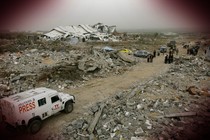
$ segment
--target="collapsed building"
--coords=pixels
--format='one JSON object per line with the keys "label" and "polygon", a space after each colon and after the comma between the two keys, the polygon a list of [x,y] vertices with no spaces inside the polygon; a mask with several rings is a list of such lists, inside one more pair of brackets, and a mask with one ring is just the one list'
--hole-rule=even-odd
{"label": "collapsed building", "polygon": [[85,25],[81,24],[77,26],[72,25],[66,26],[59,26],[46,33],[42,35],[43,38],[49,40],[66,39],[77,38],[80,40],[84,41],[91,40],[109,41],[118,41],[117,37],[112,34],[116,32],[116,26],[109,26],[102,23],[98,23],[92,26],[90,25]]}

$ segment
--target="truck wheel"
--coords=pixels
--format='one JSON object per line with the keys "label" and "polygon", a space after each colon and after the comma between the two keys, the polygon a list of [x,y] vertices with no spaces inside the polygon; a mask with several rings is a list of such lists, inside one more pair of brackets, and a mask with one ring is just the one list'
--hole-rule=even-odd
{"label": "truck wheel", "polygon": [[29,125],[29,132],[32,134],[34,134],[38,132],[41,128],[41,121],[39,120],[33,120]]}
{"label": "truck wheel", "polygon": [[65,112],[65,113],[69,113],[73,111],[73,103],[71,101],[67,101],[65,105],[65,110],[64,108]]}

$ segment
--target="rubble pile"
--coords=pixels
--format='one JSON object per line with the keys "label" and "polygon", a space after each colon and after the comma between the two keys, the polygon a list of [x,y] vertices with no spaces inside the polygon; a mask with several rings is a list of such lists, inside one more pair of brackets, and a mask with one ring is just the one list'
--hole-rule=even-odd
{"label": "rubble pile", "polygon": [[2,90],[1,96],[13,94],[33,88],[37,86],[42,86],[61,89],[68,88],[78,85],[78,82],[84,81],[88,80],[93,77],[105,77],[109,74],[120,74],[125,71],[126,71],[126,67],[136,64],[125,61],[115,52],[101,52],[93,49],[89,50],[81,50],[59,51],[55,51],[32,49],[26,49],[25,51],[10,53],[6,53],[0,56],[0,61],[1,65],[0,68],[1,72],[0,73],[1,83],[3,87],[7,86],[10,90],[8,93],[7,90]]}
{"label": "rubble pile", "polygon": [[173,139],[202,139],[209,138],[210,118],[209,120],[210,113],[209,109],[210,100],[209,98],[200,94],[192,95],[188,93],[190,86],[195,86],[197,90],[203,87],[202,83],[207,83],[206,90],[210,94],[210,85],[208,82],[209,78],[206,74],[209,70],[209,68],[202,59],[193,56],[189,58],[185,57],[176,58],[176,62],[172,64],[169,71],[144,83],[139,83],[130,89],[117,94],[104,102],[98,103],[95,106],[91,107],[89,113],[82,118],[73,121],[65,126],[60,134],[56,136],[50,136],[48,139],[91,139],[98,139],[102,140],[113,139],[128,139],[132,140],[149,139],[156,139],[160,140]]}

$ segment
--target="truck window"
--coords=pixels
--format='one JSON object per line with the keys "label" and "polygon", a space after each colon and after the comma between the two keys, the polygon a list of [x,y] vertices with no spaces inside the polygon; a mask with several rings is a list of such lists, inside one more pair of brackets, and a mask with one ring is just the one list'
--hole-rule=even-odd
{"label": "truck window", "polygon": [[46,104],[46,98],[43,98],[38,100],[38,105],[41,106]]}
{"label": "truck window", "polygon": [[51,97],[51,102],[53,103],[59,100],[59,99],[58,95]]}

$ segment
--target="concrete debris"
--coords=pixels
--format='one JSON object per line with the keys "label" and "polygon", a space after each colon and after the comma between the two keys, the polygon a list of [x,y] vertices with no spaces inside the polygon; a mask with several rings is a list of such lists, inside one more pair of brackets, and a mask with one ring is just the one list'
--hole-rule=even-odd
{"label": "concrete debris", "polygon": [[90,134],[90,135],[89,139],[93,139],[94,137],[93,130],[94,132],[95,126],[96,126],[103,111],[103,109],[105,105],[103,104],[101,104],[99,110],[95,115],[95,117],[90,125],[88,129],[88,131]]}
{"label": "concrete debris", "polygon": [[[114,97],[107,99],[106,104],[104,108],[100,119],[97,119],[97,123],[95,123],[94,128],[96,132],[92,138],[101,139],[131,139],[135,140],[146,139],[153,139],[157,138],[162,139],[173,139],[174,137],[178,139],[182,136],[188,135],[186,132],[189,124],[200,122],[204,122],[206,120],[200,119],[204,117],[208,120],[209,114],[201,111],[207,110],[209,100],[200,97],[198,101],[196,95],[201,95],[201,91],[205,90],[209,91],[209,86],[202,86],[198,84],[198,81],[205,80],[207,78],[206,73],[206,67],[203,60],[192,57],[188,59],[180,56],[179,60],[170,67],[169,71],[164,74],[140,84],[127,91],[117,93]],[[77,138],[81,137],[76,132],[65,136],[67,137],[71,137],[75,134]],[[91,107],[94,112],[97,110],[99,106],[95,105]],[[200,104],[207,109],[197,110]],[[95,118],[89,115],[85,120],[92,120]],[[187,112],[176,113],[178,110],[187,111]],[[184,132],[179,135],[174,135],[181,131]],[[195,96],[192,96],[186,92],[190,92]],[[189,86],[189,84],[193,84],[197,86]],[[88,121],[90,126],[91,122],[92,121]],[[185,87],[189,87],[187,91]],[[74,130],[78,132],[82,130]],[[68,128],[64,128],[64,130]]]}
{"label": "concrete debris", "polygon": [[137,109],[142,109],[144,107],[142,105],[138,104],[137,107]]}
{"label": "concrete debris", "polygon": [[[209,128],[209,107],[210,99],[208,98],[210,94],[209,77],[209,63],[204,61],[206,59],[204,55],[200,56],[198,51],[198,55],[174,55],[174,63],[168,65],[169,71],[162,73],[150,78],[147,82],[138,81],[128,89],[114,93],[109,93],[114,95],[103,101],[104,105],[98,104],[93,104],[93,106],[85,109],[84,116],[66,123],[61,132],[56,135],[50,135],[48,139],[68,139],[72,140],[87,139],[98,139],[102,140],[113,139],[130,139],[134,140],[157,139],[181,139],[186,138],[192,134],[201,134],[200,136],[210,136],[209,131],[203,135],[200,128]],[[85,25],[61,27],[55,28],[43,36],[51,40],[57,41],[44,41],[39,44],[31,45],[21,45],[22,49],[17,45],[14,51],[10,51],[0,54],[0,98],[39,86],[43,86],[63,90],[73,89],[84,85],[86,81],[96,78],[106,77],[121,74],[138,62],[144,61],[143,59],[134,57],[132,53],[127,49],[123,49],[123,51],[117,52],[123,48],[132,48],[132,51],[136,49],[146,49],[151,46],[147,45],[156,46],[155,42],[159,40],[141,35],[134,35],[130,36],[126,34],[121,35],[123,42],[116,44],[112,42],[118,40],[116,36],[111,34],[116,34],[115,27],[108,26],[100,23],[93,26]],[[112,41],[107,43],[101,42],[90,42],[92,41]],[[192,137],[195,139],[205,139],[201,137]],[[193,128],[193,133],[190,132],[189,126]],[[132,47],[129,42],[135,42]],[[178,48],[180,42],[176,42]],[[155,61],[151,66],[155,66]],[[161,39],[167,40],[165,37]],[[143,47],[139,46],[143,43]]]}
{"label": "concrete debris", "polygon": [[146,120],[145,123],[147,125],[147,129],[150,129],[148,130],[152,129],[152,125],[149,120]]}
{"label": "concrete debris", "polygon": [[9,91],[10,89],[11,88],[6,85],[2,84],[0,84],[0,87],[1,91]]}
{"label": "concrete debris", "polygon": [[199,95],[200,94],[200,90],[196,87],[195,86],[191,86],[186,90],[192,95],[197,95],[198,94]]}
{"label": "concrete debris", "polygon": [[131,137],[131,139],[129,140],[148,140],[146,138],[140,137]]}
{"label": "concrete debris", "polygon": [[96,106],[92,106],[91,109],[91,110],[93,113],[94,115],[100,108],[100,106],[98,105],[94,105]]}
{"label": "concrete debris", "polygon": [[210,93],[209,89],[205,88],[201,89],[200,88],[193,86],[191,86],[186,90],[190,93],[188,94],[195,95],[201,95],[210,97]]}
{"label": "concrete debris", "polygon": [[122,60],[126,62],[133,63],[135,62],[135,58],[131,55],[130,55],[127,53],[122,52],[118,52],[118,55]]}
{"label": "concrete debris", "polygon": [[142,128],[141,127],[139,128],[134,132],[136,136],[140,136],[140,135],[144,134],[144,132]]}
{"label": "concrete debris", "polygon": [[2,84],[0,84],[0,97],[3,97],[8,96],[12,94],[10,87],[6,85]]}
{"label": "concrete debris", "polygon": [[75,37],[71,37],[69,40],[71,46],[72,44],[72,46],[78,44],[79,40],[79,39]]}
{"label": "concrete debris", "polygon": [[[107,53],[105,52],[101,52],[93,48],[91,48],[90,52],[87,53],[85,49],[80,51],[76,50],[66,51],[54,51],[39,49],[33,49],[21,51],[21,53],[6,53],[4,56],[4,61],[1,62],[0,70],[0,75],[4,75],[2,81],[6,81],[8,86],[11,90],[11,92],[1,93],[2,97],[3,94],[8,95],[13,94],[33,88],[37,86],[41,81],[44,86],[54,88],[58,88],[62,90],[74,87],[79,84],[81,80],[87,81],[94,77],[106,77],[109,73],[116,74],[120,74],[124,72],[126,67],[133,65],[128,62],[122,60],[119,56],[115,54],[116,52]],[[19,64],[15,66],[14,62],[17,63]]]}
{"label": "concrete debris", "polygon": [[94,71],[98,68],[100,69],[99,63],[98,65],[97,62],[99,62],[94,59],[87,57],[89,58],[84,58],[83,60],[79,61],[78,68],[83,71],[85,72],[89,72]]}
{"label": "concrete debris", "polygon": [[22,78],[24,78],[32,76],[36,76],[36,74],[21,74],[11,79],[11,82],[14,82],[21,79]]}

